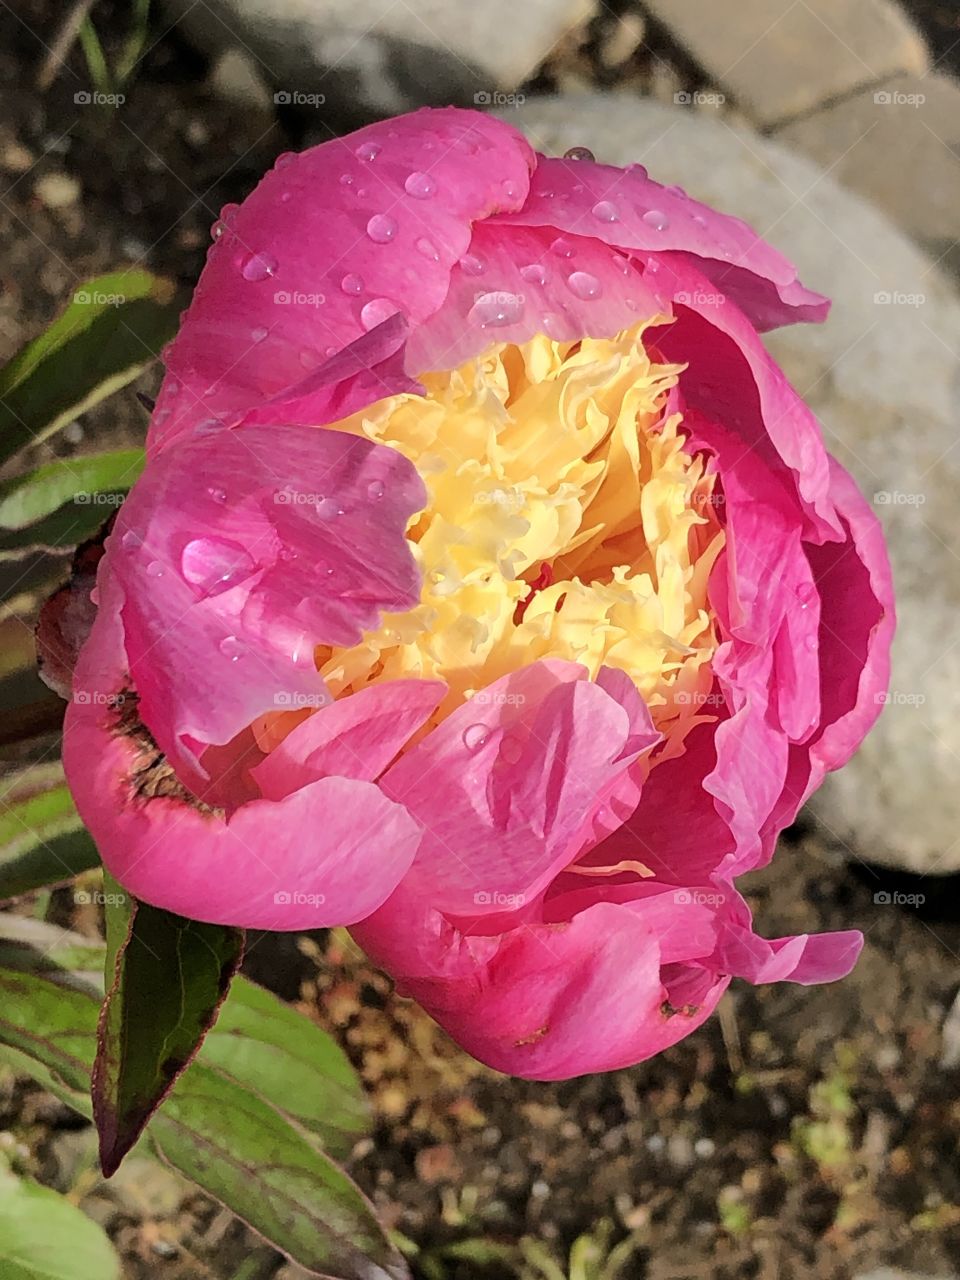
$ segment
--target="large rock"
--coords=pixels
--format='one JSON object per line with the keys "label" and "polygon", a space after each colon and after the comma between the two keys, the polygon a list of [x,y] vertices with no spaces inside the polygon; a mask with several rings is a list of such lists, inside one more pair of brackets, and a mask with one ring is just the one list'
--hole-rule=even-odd
{"label": "large rock", "polygon": [[770,124],[795,116],[865,85],[901,72],[924,73],[928,60],[924,42],[893,0],[677,0],[646,0],[646,5],[702,65],[713,81],[726,88],[759,123]]}
{"label": "large rock", "polygon": [[886,527],[894,566],[900,613],[891,697],[873,733],[847,769],[830,777],[810,806],[826,828],[868,859],[930,872],[960,871],[960,637],[960,522],[956,516],[960,479],[960,356],[960,300],[922,252],[873,207],[836,184],[821,168],[774,142],[686,112],[632,98],[599,96],[531,100],[508,118],[523,127],[539,149],[556,153],[581,144],[612,163],[643,162],[659,181],[682,184],[692,195],[744,218],[798,264],[804,281],[834,297],[832,316],[824,326],[799,326],[771,335],[770,345],[797,387],[819,413],[830,449],[853,471]]}
{"label": "large rock", "polygon": [[337,122],[372,113],[398,113],[421,105],[454,102],[496,106],[499,95],[511,93],[550,52],[557,40],[592,11],[590,0],[483,0],[323,0],[184,0],[167,0],[167,10],[193,42],[215,54],[230,46],[242,47],[258,61],[262,73],[275,86],[279,102],[311,109]]}
{"label": "large rock", "polygon": [[927,241],[937,257],[960,241],[960,83],[946,76],[934,74],[923,77],[900,76],[791,124],[778,136],[827,167],[837,180],[875,202],[899,225],[919,239]]}

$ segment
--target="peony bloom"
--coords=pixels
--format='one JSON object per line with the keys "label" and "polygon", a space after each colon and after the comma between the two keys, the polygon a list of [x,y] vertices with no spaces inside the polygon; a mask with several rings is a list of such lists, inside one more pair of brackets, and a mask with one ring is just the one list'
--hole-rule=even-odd
{"label": "peony bloom", "polygon": [[99,567],[97,616],[76,668],[64,742],[68,779],[110,870],[139,897],[193,917],[266,929],[350,923],[360,943],[478,1059],[517,1075],[552,1079],[634,1063],[679,1040],[708,1016],[733,975],[755,982],[832,980],[850,970],[862,941],[856,932],[762,940],[734,879],[770,859],[777,836],[826,773],[846,762],[874,720],[886,682],[893,617],[889,571],[878,526],[847,475],[827,455],[815,420],[766,353],[757,330],[825,315],[827,303],[746,226],[651,180],[643,169],[537,156],[517,132],[494,118],[449,108],[386,121],[279,162],[242,206],[224,210],[194,300],[168,356],[142,478],[119,513]]}

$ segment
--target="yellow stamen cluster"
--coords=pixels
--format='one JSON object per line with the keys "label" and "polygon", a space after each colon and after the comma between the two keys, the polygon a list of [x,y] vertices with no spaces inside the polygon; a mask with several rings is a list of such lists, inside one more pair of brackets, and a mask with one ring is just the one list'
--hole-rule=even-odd
{"label": "yellow stamen cluster", "polygon": [[356,691],[371,682],[410,677],[443,679],[450,688],[437,716],[442,716],[490,682],[536,659],[551,657],[581,662],[594,677],[602,664],[622,669],[634,679],[657,725],[676,739],[708,712],[709,663],[717,641],[707,601],[707,578],[724,541],[715,510],[714,477],[684,447],[680,416],[665,413],[667,397],[683,367],[653,362],[644,343],[648,322],[611,338],[561,343],[539,336],[521,346],[500,344],[454,371],[425,375],[426,395],[391,396],[335,426],[396,448],[416,466],[428,490],[428,505],[408,530],[424,577],[420,603],[408,612],[383,616],[382,626],[353,648],[320,651],[321,672],[335,696]]}

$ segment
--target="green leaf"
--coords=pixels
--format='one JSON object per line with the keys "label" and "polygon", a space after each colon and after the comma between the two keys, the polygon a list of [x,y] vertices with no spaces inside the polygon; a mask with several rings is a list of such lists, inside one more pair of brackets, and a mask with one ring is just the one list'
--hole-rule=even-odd
{"label": "green leaf", "polygon": [[[108,961],[112,969],[112,982],[100,1018],[98,1051],[92,1081],[94,1115],[99,1135],[101,1163],[106,1176],[110,1176],[136,1141],[148,1121],[197,1052],[222,1003],[242,957],[244,935],[240,930],[194,922],[133,899],[116,886],[112,893],[108,885],[105,900],[108,922],[114,913],[118,922],[108,926]],[[114,939],[124,924],[127,933],[118,947]]]}
{"label": "green leaf", "polygon": [[180,305],[171,282],[138,269],[108,274],[86,282],[77,289],[69,306],[40,336],[26,346],[0,371],[0,462],[12,456],[27,444],[47,437],[137,377],[177,330]]}
{"label": "green leaf", "polygon": [[7,557],[22,556],[30,549],[57,549],[76,545],[91,537],[114,512],[144,466],[144,454],[140,448],[56,461],[25,474],[13,477],[0,485],[0,555]]}
{"label": "green leaf", "polygon": [[[307,1135],[254,1092],[203,1061],[203,1052],[177,1082],[163,1106],[150,1120],[145,1134],[162,1156],[309,1272],[339,1280],[403,1280],[409,1274],[360,1192]],[[97,1004],[95,996],[68,985],[58,985],[51,974],[12,972],[0,968],[0,1042],[5,1060],[30,1073],[80,1113],[89,1114],[89,1100],[83,1093],[95,1053]]]}
{"label": "green leaf", "polygon": [[70,1202],[54,1191],[31,1181],[19,1179],[0,1167],[0,1272],[5,1280],[119,1280],[120,1261],[104,1231]]}
{"label": "green leaf", "polygon": [[59,764],[34,766],[0,784],[0,901],[13,898],[40,887],[65,881],[99,864],[96,847],[81,823]]}
{"label": "green leaf", "polygon": [[335,1041],[307,1018],[263,988],[238,977],[202,1050],[202,1061],[214,1065],[254,1091],[317,1136],[326,1152],[336,1157],[344,1157],[370,1126],[369,1108],[351,1064]]}

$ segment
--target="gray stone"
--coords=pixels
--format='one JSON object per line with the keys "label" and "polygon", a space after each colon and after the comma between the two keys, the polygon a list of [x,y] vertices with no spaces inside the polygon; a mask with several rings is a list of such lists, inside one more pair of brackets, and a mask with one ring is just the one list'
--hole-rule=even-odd
{"label": "gray stone", "polygon": [[728,89],[759,123],[767,125],[793,117],[865,85],[902,72],[923,74],[929,62],[924,41],[892,0],[706,0],[647,0],[647,5],[719,85]]}
{"label": "gray stone", "polygon": [[168,11],[195,43],[214,53],[231,46],[242,48],[259,64],[260,73],[278,92],[288,94],[290,105],[302,105],[338,121],[369,112],[394,113],[431,103],[458,102],[493,106],[498,95],[510,93],[532,72],[570,28],[587,17],[592,7],[588,0],[487,0],[482,5],[468,0],[330,0],[210,0],[167,0]]}
{"label": "gray stone", "polygon": [[898,77],[786,127],[780,137],[831,169],[832,177],[878,204],[902,227],[931,246],[938,256],[960,241],[960,84],[945,75],[932,74],[925,77]]}
{"label": "gray stone", "polygon": [[960,640],[956,623],[960,606],[960,527],[956,518],[960,463],[957,423],[960,412],[960,300],[924,253],[872,206],[841,187],[819,167],[774,142],[687,111],[622,96],[531,100],[508,118],[521,126],[539,149],[555,153],[582,144],[612,163],[643,162],[660,182],[682,184],[693,196],[745,219],[799,266],[803,280],[834,298],[833,312],[825,326],[795,326],[770,336],[770,346],[792,380],[821,418],[829,448],[852,470],[885,525],[894,566],[900,616],[890,700],[874,730],[849,766],[829,778],[810,806],[825,828],[868,859],[930,872],[960,871]]}

